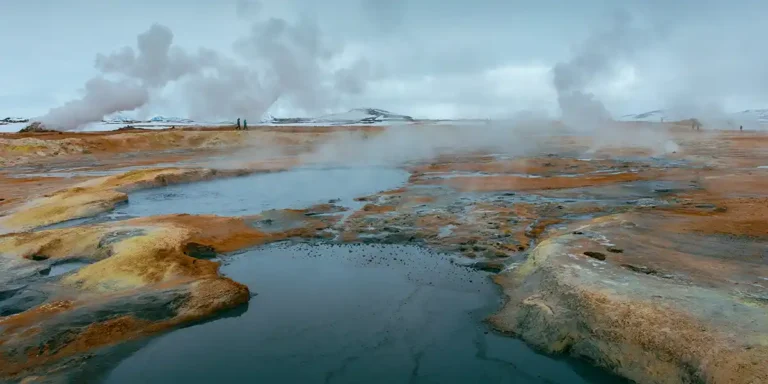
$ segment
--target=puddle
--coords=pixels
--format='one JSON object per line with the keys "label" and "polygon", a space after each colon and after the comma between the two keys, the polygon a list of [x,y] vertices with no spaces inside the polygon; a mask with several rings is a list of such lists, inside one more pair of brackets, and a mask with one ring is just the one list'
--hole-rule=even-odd
{"label": "puddle", "polygon": [[539,191],[541,195],[554,198],[576,198],[582,200],[605,201],[618,202],[626,200],[649,199],[660,197],[667,195],[695,190],[699,187],[687,182],[669,181],[635,181],[637,182],[620,183],[578,188],[572,188],[568,189]]}
{"label": "puddle", "polygon": [[440,227],[437,238],[445,238],[450,236],[453,234],[453,230],[457,227],[456,226],[451,224],[446,226]]}
{"label": "puddle", "polygon": [[79,269],[90,264],[91,263],[75,260],[70,261],[66,261],[58,263],[53,265],[48,269],[42,271],[41,274],[49,277],[62,275]]}
{"label": "puddle", "polygon": [[611,383],[623,381],[582,363],[539,355],[518,340],[491,333],[481,321],[500,305],[500,294],[486,274],[452,264],[449,257],[411,246],[375,245],[299,245],[275,244],[228,257],[222,272],[240,282],[247,284],[255,294],[244,313],[173,331],[154,339],[148,345],[120,363],[106,375],[105,383],[222,382],[316,383],[490,383],[504,382],[527,383]]}
{"label": "puddle", "polygon": [[300,168],[283,172],[257,174],[248,176],[182,184],[133,192],[129,194],[129,203],[119,205],[112,211],[92,217],[70,220],[38,228],[35,231],[74,227],[155,215],[176,214],[214,214],[224,216],[243,216],[262,213],[266,211],[290,208],[304,208],[317,204],[332,202],[349,210],[342,213],[342,221],[366,204],[353,199],[405,185],[411,174],[401,169],[356,167],[351,168]]}
{"label": "puddle", "polygon": [[401,169],[353,167],[355,168],[298,168],[290,171],[261,174],[178,185],[135,192],[129,195],[129,204],[116,208],[114,215],[132,217],[181,213],[194,214],[215,214],[225,216],[239,216],[259,213],[270,209],[301,208],[338,199],[337,205],[357,207],[354,198],[398,187],[406,183],[411,174]]}
{"label": "puddle", "polygon": [[69,220],[37,228],[33,231],[40,231],[66,228],[70,228],[87,225],[91,225],[113,221],[126,220],[134,217],[116,211],[112,211],[92,217],[81,218]]}

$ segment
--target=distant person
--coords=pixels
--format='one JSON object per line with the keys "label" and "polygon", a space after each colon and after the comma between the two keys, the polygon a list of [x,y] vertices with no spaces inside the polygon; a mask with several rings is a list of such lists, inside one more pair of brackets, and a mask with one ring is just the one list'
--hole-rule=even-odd
{"label": "distant person", "polygon": [[247,120],[244,119],[243,122],[243,130],[247,130],[248,128],[247,124]]}
{"label": "distant person", "polygon": [[237,119],[236,130],[240,130],[241,126],[240,121],[241,119],[239,118]]}
{"label": "distant person", "polygon": [[743,125],[740,125],[740,131],[743,131]]}

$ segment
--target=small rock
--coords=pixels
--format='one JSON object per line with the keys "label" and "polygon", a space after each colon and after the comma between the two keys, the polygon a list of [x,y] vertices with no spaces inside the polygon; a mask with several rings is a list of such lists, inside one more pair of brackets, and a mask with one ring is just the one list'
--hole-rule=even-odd
{"label": "small rock", "polygon": [[494,262],[480,261],[473,264],[473,268],[484,271],[496,273],[500,272],[504,270],[504,264],[499,262]]}
{"label": "small rock", "polygon": [[38,132],[56,132],[58,131],[48,129],[40,122],[33,122],[24,128],[19,131],[19,133]]}
{"label": "small rock", "polygon": [[637,273],[641,273],[649,275],[655,275],[659,272],[651,268],[644,266],[638,266],[630,264],[622,264],[621,266],[632,271]]}
{"label": "small rock", "polygon": [[623,249],[615,247],[608,247],[607,250],[608,252],[615,253],[623,253],[624,251]]}
{"label": "small rock", "polygon": [[583,232],[581,231],[574,231],[573,234],[576,235],[583,235]]}
{"label": "small rock", "polygon": [[215,258],[217,254],[214,248],[211,246],[190,242],[185,245],[184,252],[187,255],[191,257],[204,259]]}
{"label": "small rock", "polygon": [[585,255],[592,258],[602,261],[606,260],[606,255],[600,252],[588,251],[584,252],[584,256]]}
{"label": "small rock", "polygon": [[504,258],[508,257],[507,253],[503,251],[497,250],[493,252],[493,257],[500,258]]}

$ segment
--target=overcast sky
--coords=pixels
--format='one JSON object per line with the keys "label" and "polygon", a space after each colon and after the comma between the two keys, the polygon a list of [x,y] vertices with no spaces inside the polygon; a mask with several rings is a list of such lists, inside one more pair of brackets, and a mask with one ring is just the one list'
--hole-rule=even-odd
{"label": "overcast sky", "polygon": [[[345,67],[355,68],[356,82],[333,95],[327,88],[312,88],[314,98],[320,89],[331,101],[320,103],[286,93],[268,111],[276,115],[307,115],[371,106],[420,117],[508,117],[520,111],[533,110],[558,114],[557,94],[553,85],[552,68],[559,62],[568,62],[589,37],[609,24],[616,10],[628,11],[644,40],[589,81],[584,91],[594,93],[614,116],[679,106],[733,110],[768,107],[768,55],[764,38],[768,35],[768,2],[756,0],[626,0],[583,0],[579,1],[523,0],[262,0],[261,4],[238,8],[235,1],[197,0],[0,0],[0,115],[38,116],[80,95],[86,81],[99,74],[95,66],[96,55],[113,53],[127,46],[136,47],[136,37],[157,22],[173,30],[173,44],[192,52],[203,46],[235,59],[240,53],[235,42],[250,34],[252,21],[279,18],[291,23],[314,20],[329,53],[322,58],[322,70],[308,81],[332,81],[324,76]],[[152,101],[140,110],[144,113],[189,116],[193,111],[184,94],[207,88],[184,88],[184,77],[160,89],[152,89]]]}

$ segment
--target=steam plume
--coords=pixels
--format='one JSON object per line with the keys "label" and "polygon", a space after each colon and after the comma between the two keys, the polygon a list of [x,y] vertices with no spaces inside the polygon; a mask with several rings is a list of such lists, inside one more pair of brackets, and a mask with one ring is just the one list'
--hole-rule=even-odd
{"label": "steam plume", "polygon": [[[321,112],[334,106],[343,95],[360,93],[364,90],[369,70],[365,60],[354,61],[347,66],[339,67],[335,59],[343,51],[326,39],[317,25],[310,18],[303,18],[294,23],[278,18],[256,19],[249,34],[236,40],[234,46],[241,58],[236,60],[209,49],[202,48],[192,53],[173,45],[173,31],[162,25],[156,24],[137,36],[136,48],[125,47],[109,55],[98,54],[94,66],[102,73],[86,83],[84,96],[51,110],[37,120],[52,128],[68,130],[76,129],[88,123],[98,121],[113,113],[135,110],[149,104],[152,95],[172,83],[181,82],[184,99],[192,117],[198,119],[240,117],[258,119],[279,99],[295,108],[310,113]],[[253,1],[239,1],[236,10],[243,16],[253,17],[261,11],[260,3]],[[118,80],[108,80],[106,76],[115,76]]]}
{"label": "steam plume", "polygon": [[615,13],[610,28],[603,31],[596,31],[582,44],[576,50],[575,55],[566,61],[557,63],[552,69],[554,85],[557,92],[558,104],[561,110],[563,121],[570,126],[582,129],[588,126],[607,122],[611,120],[610,115],[601,101],[588,91],[589,86],[597,79],[610,75],[615,71],[617,64],[628,57],[636,50],[644,40],[639,37],[644,34],[630,26],[631,18],[627,13]]}
{"label": "steam plume", "polygon": [[59,107],[51,109],[46,115],[38,119],[47,126],[57,128],[63,128],[78,127],[93,121],[98,121],[107,115],[117,111],[127,111],[136,109],[148,102],[149,98],[149,93],[146,88],[128,81],[117,82],[108,80],[102,77],[96,77],[85,83],[84,94],[82,98],[70,101]]}

